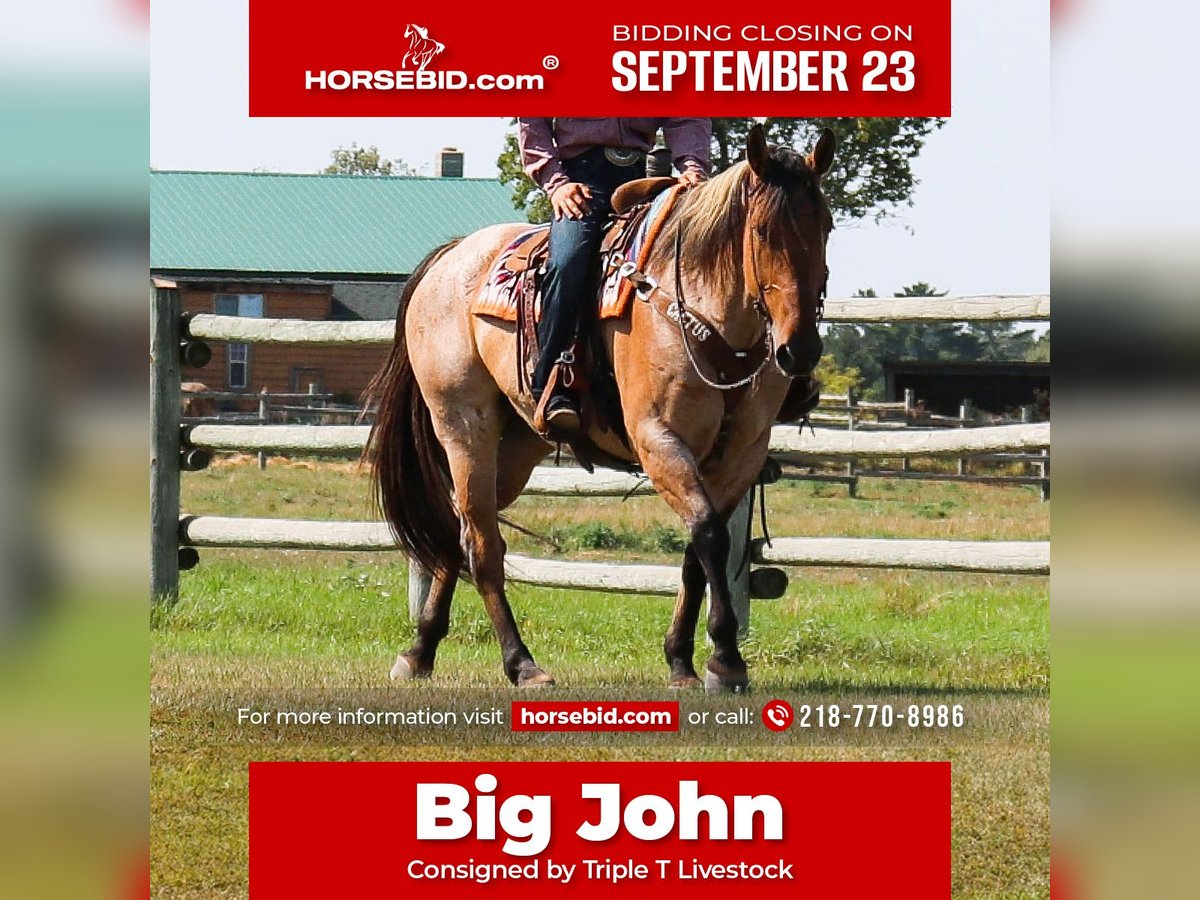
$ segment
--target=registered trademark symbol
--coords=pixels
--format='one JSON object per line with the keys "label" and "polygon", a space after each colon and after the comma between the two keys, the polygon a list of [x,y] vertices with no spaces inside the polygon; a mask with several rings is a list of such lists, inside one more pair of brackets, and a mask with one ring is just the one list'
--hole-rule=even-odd
{"label": "registered trademark symbol", "polygon": [[559,59],[553,55],[548,55],[543,58],[542,63],[543,67],[548,70],[556,70],[559,66]]}

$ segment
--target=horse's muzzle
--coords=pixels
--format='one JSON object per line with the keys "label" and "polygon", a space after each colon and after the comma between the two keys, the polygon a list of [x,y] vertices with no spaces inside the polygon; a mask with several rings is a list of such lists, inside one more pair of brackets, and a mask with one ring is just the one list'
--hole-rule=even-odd
{"label": "horse's muzzle", "polygon": [[803,334],[798,335],[777,347],[775,356],[777,365],[784,374],[793,377],[810,375],[816,367],[823,353],[823,343],[815,328]]}

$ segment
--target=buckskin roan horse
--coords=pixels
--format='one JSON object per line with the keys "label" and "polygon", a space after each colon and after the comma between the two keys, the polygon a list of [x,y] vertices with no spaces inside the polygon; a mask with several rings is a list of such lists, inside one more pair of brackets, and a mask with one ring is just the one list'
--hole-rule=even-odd
{"label": "buckskin roan horse", "polygon": [[[793,377],[809,377],[822,354],[818,326],[826,278],[826,241],[834,224],[819,185],[833,162],[834,136],[826,129],[807,156],[767,144],[761,124],[750,131],[745,160],[680,197],[643,267],[668,295],[681,293],[737,349],[767,341],[763,366],[732,409],[689,357],[680,326],[647,302],[634,302],[627,317],[601,322],[603,341],[615,373],[631,450],[610,434],[590,435],[604,451],[638,464],[690,532],[677,599],[664,647],[672,687],[701,685],[693,663],[695,631],[706,585],[710,599],[707,629],[713,644],[703,683],[710,690],[744,691],[748,683],[726,569],[731,544],[726,519],[755,483],[767,455],[770,432]],[[440,247],[424,260],[407,282],[400,299],[395,344],[371,392],[380,403],[368,447],[381,507],[402,547],[434,574],[413,646],[399,656],[391,672],[394,679],[431,676],[437,647],[448,632],[452,595],[463,568],[473,578],[498,637],[507,678],[522,688],[553,684],[522,641],[507,598],[499,511],[519,497],[534,468],[552,448],[532,429],[533,401],[518,388],[514,325],[470,314],[469,307],[501,250],[527,225],[498,225]]]}

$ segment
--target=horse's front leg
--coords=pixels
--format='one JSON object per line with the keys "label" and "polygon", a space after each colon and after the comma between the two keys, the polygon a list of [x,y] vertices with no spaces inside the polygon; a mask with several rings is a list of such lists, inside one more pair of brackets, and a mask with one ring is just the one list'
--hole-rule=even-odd
{"label": "horse's front leg", "polygon": [[672,621],[664,642],[664,651],[670,671],[670,686],[674,688],[687,688],[701,685],[694,666],[695,631],[706,584],[705,572],[697,557],[694,545],[689,543],[685,551],[681,572],[681,584],[677,598]]}
{"label": "horse's front leg", "polygon": [[[707,629],[715,649],[706,664],[705,686],[711,690],[744,691],[748,685],[747,669],[737,644],[738,625],[732,604],[727,572],[730,541],[726,521],[728,511],[719,509],[704,487],[697,462],[687,445],[661,422],[643,422],[636,433],[639,455],[646,473],[662,497],[683,520],[692,535],[691,550],[710,589]],[[688,571],[688,559],[685,555],[684,582],[667,642],[667,652],[674,682],[678,665],[692,666],[684,634],[690,621],[693,632],[703,590],[688,590],[699,581],[694,566]]]}

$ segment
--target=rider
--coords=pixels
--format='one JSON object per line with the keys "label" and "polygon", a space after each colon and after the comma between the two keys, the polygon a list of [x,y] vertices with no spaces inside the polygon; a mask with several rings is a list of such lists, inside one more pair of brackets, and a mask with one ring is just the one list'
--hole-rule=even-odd
{"label": "rider", "polygon": [[[547,193],[553,209],[549,256],[542,284],[542,317],[537,331],[541,348],[532,386],[534,400],[540,404],[555,364],[572,362],[568,355],[578,334],[581,315],[590,294],[589,288],[614,189],[645,174],[645,155],[654,146],[656,133],[661,129],[681,183],[694,186],[707,178],[710,170],[711,121],[706,118],[519,118],[519,143],[525,172]],[[579,396],[556,383],[542,413],[546,428],[562,436],[580,429]]]}

